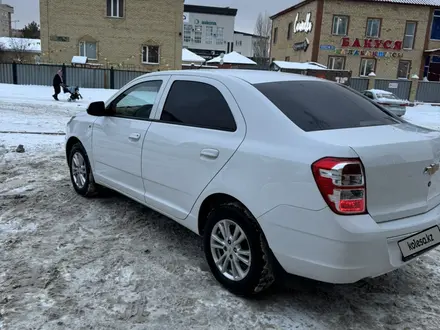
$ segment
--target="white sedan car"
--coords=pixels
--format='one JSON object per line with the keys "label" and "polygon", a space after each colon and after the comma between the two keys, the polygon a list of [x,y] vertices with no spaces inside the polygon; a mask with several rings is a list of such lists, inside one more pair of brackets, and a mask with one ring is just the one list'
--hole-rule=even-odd
{"label": "white sedan car", "polygon": [[363,94],[367,97],[373,100],[389,111],[400,117],[401,116],[405,115],[407,106],[409,102],[401,99],[394,94],[388,91],[375,89],[372,89],[363,91]]}
{"label": "white sedan car", "polygon": [[274,282],[278,270],[329,283],[350,283],[387,273],[404,265],[440,244],[440,177],[439,173],[440,133],[412,125],[386,113],[373,102],[341,84],[307,76],[265,71],[241,70],[184,70],[152,73],[136,78],[106,102],[93,102],[85,113],[72,118],[67,125],[66,153],[74,189],[82,196],[94,196],[101,186],[113,189],[169,217],[203,237],[206,259],[215,278],[228,289],[237,294],[251,295],[261,292]]}

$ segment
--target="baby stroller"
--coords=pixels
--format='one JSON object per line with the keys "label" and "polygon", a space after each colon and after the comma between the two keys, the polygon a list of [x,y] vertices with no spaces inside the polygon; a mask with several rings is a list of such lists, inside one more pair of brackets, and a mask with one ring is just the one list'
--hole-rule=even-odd
{"label": "baby stroller", "polygon": [[79,92],[79,87],[77,86],[73,86],[63,85],[63,92],[65,93],[69,93],[70,95],[69,99],[68,100],[69,102],[80,99],[80,98],[82,99],[83,98],[81,94]]}

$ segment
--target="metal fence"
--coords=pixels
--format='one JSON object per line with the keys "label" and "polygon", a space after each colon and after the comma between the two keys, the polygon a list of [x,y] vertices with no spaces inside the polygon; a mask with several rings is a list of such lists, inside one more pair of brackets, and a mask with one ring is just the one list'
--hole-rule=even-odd
{"label": "metal fence", "polygon": [[350,84],[349,82],[350,87],[360,92],[361,92],[368,89],[368,85],[369,81],[367,78],[363,78],[354,77],[350,78]]}
{"label": "metal fence", "polygon": [[410,94],[412,83],[413,82],[409,80],[399,79],[395,80],[381,79],[375,79],[375,84],[374,88],[391,92],[396,95],[400,98],[404,100],[408,100],[410,98]]}
{"label": "metal fence", "polygon": [[417,91],[415,99],[417,101],[429,102],[434,103],[440,103],[440,82],[426,82],[420,81],[418,84]]}
{"label": "metal fence", "polygon": [[44,85],[51,86],[54,76],[58,70],[62,69],[64,76],[64,82],[68,85],[78,86],[84,88],[92,88],[119,89],[131,80],[149,72],[141,71],[108,69],[98,68],[89,68],[60,65],[42,64],[0,63],[0,83],[27,85]]}

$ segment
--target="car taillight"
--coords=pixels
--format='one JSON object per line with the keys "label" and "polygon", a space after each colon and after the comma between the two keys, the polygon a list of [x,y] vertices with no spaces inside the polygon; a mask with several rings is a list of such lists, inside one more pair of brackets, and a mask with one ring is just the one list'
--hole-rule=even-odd
{"label": "car taillight", "polygon": [[378,104],[385,106],[390,106],[390,104],[388,103],[378,102]]}
{"label": "car taillight", "polygon": [[404,107],[408,106],[408,104],[400,104],[400,106]]}
{"label": "car taillight", "polygon": [[366,213],[366,196],[365,179],[362,162],[357,158],[339,158],[327,157],[319,160],[312,164],[312,171],[318,187],[324,199],[328,205],[335,213],[343,215],[363,214]]}

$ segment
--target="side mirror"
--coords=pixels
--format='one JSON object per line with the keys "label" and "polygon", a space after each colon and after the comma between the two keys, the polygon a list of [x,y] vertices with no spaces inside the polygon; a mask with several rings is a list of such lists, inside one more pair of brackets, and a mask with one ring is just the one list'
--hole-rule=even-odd
{"label": "side mirror", "polygon": [[103,101],[98,101],[96,102],[92,102],[87,109],[87,113],[90,115],[95,116],[104,116],[108,113],[106,113],[105,104]]}

